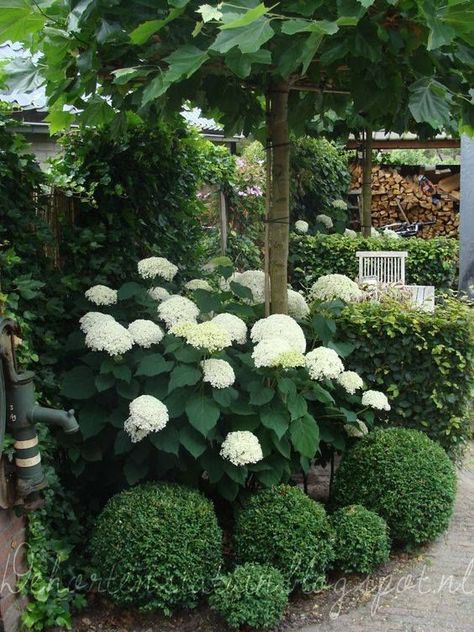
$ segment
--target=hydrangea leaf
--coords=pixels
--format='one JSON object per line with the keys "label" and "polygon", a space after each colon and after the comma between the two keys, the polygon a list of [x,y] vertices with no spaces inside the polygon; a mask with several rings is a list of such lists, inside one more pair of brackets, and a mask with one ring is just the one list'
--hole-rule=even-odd
{"label": "hydrangea leaf", "polygon": [[293,447],[302,455],[312,459],[315,455],[319,444],[319,428],[314,418],[311,415],[307,414],[292,421],[290,428],[290,436]]}

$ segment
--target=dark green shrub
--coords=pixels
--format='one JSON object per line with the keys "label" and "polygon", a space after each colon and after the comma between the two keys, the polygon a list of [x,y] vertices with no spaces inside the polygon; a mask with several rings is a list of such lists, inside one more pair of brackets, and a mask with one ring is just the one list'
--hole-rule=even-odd
{"label": "dark green shrub", "polygon": [[390,543],[387,524],[380,516],[360,505],[352,505],[340,509],[333,514],[330,519],[335,535],[335,566],[345,572],[371,573],[379,565],[387,561],[390,553]]}
{"label": "dark green shrub", "polygon": [[474,345],[472,310],[465,304],[452,298],[439,299],[435,313],[428,313],[410,309],[396,303],[381,303],[369,302],[348,305],[336,320],[338,335],[341,341],[350,343],[354,350],[345,360],[346,368],[357,371],[370,388],[383,391],[389,396],[392,408],[389,414],[391,424],[416,428],[425,432],[452,453],[460,452],[471,435],[469,411],[473,381]]}
{"label": "dark green shrub", "polygon": [[299,585],[305,590],[314,590],[324,585],[326,569],[333,558],[333,534],[324,507],[305,495],[300,489],[286,485],[281,485],[253,494],[237,516],[235,530],[235,552],[238,563],[253,561],[271,565],[281,571],[291,589]]}
{"label": "dark green shrub", "polygon": [[344,274],[353,279],[358,275],[358,261],[355,253],[360,250],[408,250],[406,262],[407,283],[418,285],[433,285],[437,288],[448,288],[452,286],[457,274],[459,245],[457,239],[438,237],[433,239],[371,238],[354,238],[340,234],[327,235],[299,236],[293,233],[291,237],[290,250],[290,262],[292,266],[292,283],[301,287],[308,287],[322,275],[334,273]]}
{"label": "dark green shrub", "polygon": [[123,492],[111,498],[98,518],[91,544],[94,566],[103,581],[109,595],[117,604],[134,606],[147,610],[158,609],[168,613],[176,606],[194,606],[200,595],[208,589],[218,573],[222,561],[221,534],[212,504],[197,491],[179,485],[163,483],[138,486]]}
{"label": "dark green shrub", "polygon": [[271,566],[254,563],[248,563],[241,566],[237,566],[234,571],[226,575],[221,576],[209,600],[210,606],[221,614],[231,628],[237,628],[243,625],[260,628],[274,627],[281,619],[288,600],[288,591],[282,574]]}
{"label": "dark green shrub", "polygon": [[454,466],[442,448],[422,433],[415,430],[400,428],[390,428],[382,430],[376,430],[363,438],[346,454],[337,472],[333,490],[333,500],[338,507],[354,504],[361,504],[383,517],[389,526],[393,540],[412,545],[416,545],[437,538],[447,527],[452,513],[456,489],[456,479]]}
{"label": "dark green shrub", "polygon": [[331,204],[334,199],[346,199],[350,181],[347,159],[333,144],[325,139],[318,139],[307,137],[303,137],[293,140],[290,156],[291,181],[291,204],[293,221],[299,219],[304,219],[314,226],[316,214],[327,214],[333,219],[336,230],[342,230],[345,226],[347,212],[335,209]]}

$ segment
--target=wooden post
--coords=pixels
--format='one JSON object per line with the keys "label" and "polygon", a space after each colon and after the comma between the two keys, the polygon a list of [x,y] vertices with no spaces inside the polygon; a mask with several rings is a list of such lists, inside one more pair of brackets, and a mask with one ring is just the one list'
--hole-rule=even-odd
{"label": "wooden post", "polygon": [[364,135],[363,164],[362,195],[362,207],[361,226],[363,237],[370,237],[372,225],[371,209],[372,199],[372,128],[366,128]]}
{"label": "wooden post", "polygon": [[466,292],[471,298],[474,297],[474,181],[473,177],[474,169],[474,139],[463,136],[461,140],[461,170],[460,191],[461,195],[460,200],[460,262],[459,289]]}
{"label": "wooden post", "polygon": [[220,189],[219,196],[220,222],[221,254],[225,256],[227,249],[227,233],[228,229],[227,222],[227,211],[226,198],[224,192]]}

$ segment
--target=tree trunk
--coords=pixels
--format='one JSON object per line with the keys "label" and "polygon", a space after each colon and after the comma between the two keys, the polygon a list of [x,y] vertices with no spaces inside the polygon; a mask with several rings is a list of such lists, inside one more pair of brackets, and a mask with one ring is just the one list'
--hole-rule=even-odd
{"label": "tree trunk", "polygon": [[364,148],[363,153],[363,169],[362,192],[362,212],[361,223],[362,233],[364,237],[370,237],[372,224],[371,208],[372,202],[372,129],[368,128],[365,132]]}
{"label": "tree trunk", "polygon": [[270,202],[268,214],[268,237],[270,289],[270,301],[271,313],[287,313],[288,309],[287,290],[287,279],[289,240],[289,148],[288,115],[288,99],[289,87],[288,83],[281,83],[272,86],[269,90],[269,106],[268,134],[272,148],[272,166],[271,191],[266,191],[270,198]]}

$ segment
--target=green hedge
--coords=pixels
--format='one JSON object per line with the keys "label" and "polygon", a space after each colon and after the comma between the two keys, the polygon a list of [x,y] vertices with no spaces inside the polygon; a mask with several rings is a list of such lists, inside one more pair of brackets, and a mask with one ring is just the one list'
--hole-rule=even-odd
{"label": "green hedge", "polygon": [[457,275],[459,246],[457,240],[451,238],[439,237],[433,239],[371,238],[354,238],[338,234],[328,235],[317,234],[313,236],[303,235],[304,236],[292,235],[290,247],[290,261],[292,268],[292,281],[296,286],[308,287],[322,275],[334,273],[344,274],[353,279],[358,275],[358,262],[355,253],[360,250],[405,250],[409,253],[406,262],[407,282],[416,285],[433,285],[438,288],[448,288],[452,286]]}
{"label": "green hedge", "polygon": [[433,314],[407,308],[395,303],[366,302],[347,306],[337,318],[337,330],[339,339],[354,346],[354,350],[345,360],[346,368],[358,371],[369,387],[384,391],[389,397],[392,408],[389,414],[392,424],[416,428],[425,432],[451,452],[460,448],[471,435],[470,424],[468,416],[473,382],[474,347],[472,310],[469,306],[455,299],[447,297],[439,300],[437,309]]}

